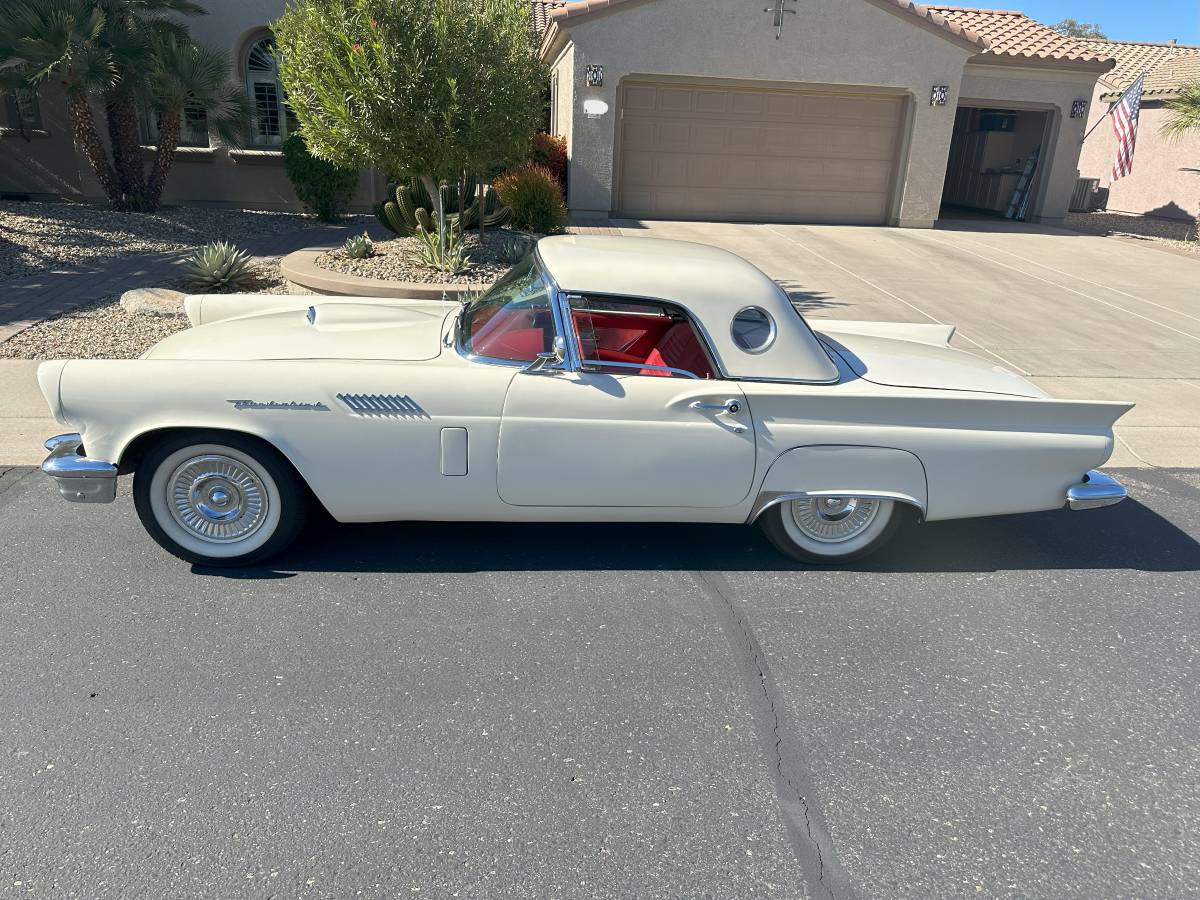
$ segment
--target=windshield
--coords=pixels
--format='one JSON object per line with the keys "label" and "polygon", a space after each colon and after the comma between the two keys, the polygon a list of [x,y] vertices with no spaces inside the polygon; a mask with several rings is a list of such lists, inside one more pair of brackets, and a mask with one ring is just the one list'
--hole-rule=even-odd
{"label": "windshield", "polygon": [[552,351],[555,334],[548,282],[531,253],[497,282],[480,298],[465,305],[460,320],[460,347],[468,354],[489,359],[531,363],[540,353]]}

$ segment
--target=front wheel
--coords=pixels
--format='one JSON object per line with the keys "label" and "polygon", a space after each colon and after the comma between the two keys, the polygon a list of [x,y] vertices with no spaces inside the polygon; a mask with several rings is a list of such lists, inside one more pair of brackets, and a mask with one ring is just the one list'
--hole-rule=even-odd
{"label": "front wheel", "polygon": [[170,437],[151,449],[136,468],[133,487],[135,506],[146,531],[166,550],[181,559],[208,566],[236,566],[254,564],[282,550],[301,530],[306,509],[306,496],[292,468],[271,448],[247,437],[227,434],[193,435]]}
{"label": "front wheel", "polygon": [[784,501],[764,511],[760,519],[761,527],[772,544],[783,553],[801,562],[813,564],[838,565],[856,561],[876,551],[890,539],[901,524],[903,512],[896,502],[888,500],[848,497],[819,497]]}

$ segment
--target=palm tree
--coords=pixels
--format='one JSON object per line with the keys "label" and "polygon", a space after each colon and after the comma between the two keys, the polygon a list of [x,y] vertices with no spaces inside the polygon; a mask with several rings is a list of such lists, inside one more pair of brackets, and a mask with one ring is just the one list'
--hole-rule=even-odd
{"label": "palm tree", "polygon": [[[179,120],[186,106],[210,111],[219,136],[236,147],[249,120],[249,101],[234,99],[241,92],[231,78],[228,58],[192,42],[186,27],[168,16],[204,14],[204,10],[190,0],[5,0],[0,5],[0,88],[35,87],[53,77],[63,82],[75,137],[114,209],[149,211],[157,208],[179,137]],[[142,156],[139,114],[144,110],[158,113],[166,126],[166,141],[161,139],[148,178]],[[94,105],[104,110],[109,146],[101,139],[92,112]]]}
{"label": "palm tree", "polygon": [[209,127],[226,146],[239,146],[244,140],[254,109],[245,92],[229,78],[232,63],[226,53],[169,36],[155,47],[151,71],[151,106],[159,116],[157,147],[145,187],[146,202],[153,208],[157,207],[178,146],[184,113],[188,110],[204,110]]}
{"label": "palm tree", "polygon": [[1178,139],[1195,130],[1200,130],[1200,82],[1194,82],[1183,87],[1177,97],[1167,102],[1166,106],[1169,112],[1167,120],[1162,126],[1162,132],[1171,137]]}

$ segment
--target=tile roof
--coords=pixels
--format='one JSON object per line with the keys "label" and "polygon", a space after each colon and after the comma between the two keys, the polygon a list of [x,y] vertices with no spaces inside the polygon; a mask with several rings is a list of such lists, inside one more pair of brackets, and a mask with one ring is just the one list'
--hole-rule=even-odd
{"label": "tile roof", "polygon": [[[961,40],[978,48],[979,53],[1018,58],[1034,58],[1069,62],[1102,63],[1111,59],[1104,46],[1093,46],[1093,42],[1068,37],[1016,11],[922,4],[909,0],[874,0],[883,5],[890,5],[919,18]],[[620,3],[625,0],[531,0],[533,17],[538,33],[544,34],[550,26],[562,20],[598,11]]]}
{"label": "tile roof", "polygon": [[1086,39],[1086,42],[1117,61],[1115,68],[1101,77],[1103,82],[1113,87],[1113,92],[1101,96],[1105,99],[1114,99],[1130,85],[1139,74],[1146,73],[1144,95],[1158,99],[1175,95],[1186,84],[1200,81],[1200,47],[1165,43],[1126,42],[1094,39]]}
{"label": "tile roof", "polygon": [[[569,2],[562,0],[532,0],[535,25],[539,33],[544,34],[549,27],[557,21],[598,11],[623,2],[625,0],[576,0]],[[987,46],[981,37],[962,25],[913,0],[875,0],[882,5],[890,5],[923,20],[955,37],[982,50]]]}
{"label": "tile roof", "polygon": [[540,35],[545,32],[549,24],[551,12],[556,9],[563,8],[568,4],[563,0],[531,0],[531,16],[536,33]]}
{"label": "tile roof", "polygon": [[1100,49],[1080,40],[1063,35],[1053,29],[1026,16],[1018,11],[969,8],[965,7],[930,5],[929,10],[981,36],[987,47],[985,52],[991,55],[1064,61],[1103,62],[1111,58]]}

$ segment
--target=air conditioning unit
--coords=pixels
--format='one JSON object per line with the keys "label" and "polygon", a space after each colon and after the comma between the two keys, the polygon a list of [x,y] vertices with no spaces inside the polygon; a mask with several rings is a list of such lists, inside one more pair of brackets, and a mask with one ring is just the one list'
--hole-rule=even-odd
{"label": "air conditioning unit", "polygon": [[1095,208],[1092,197],[1099,187],[1099,178],[1078,178],[1072,196],[1070,204],[1070,212],[1088,212]]}

